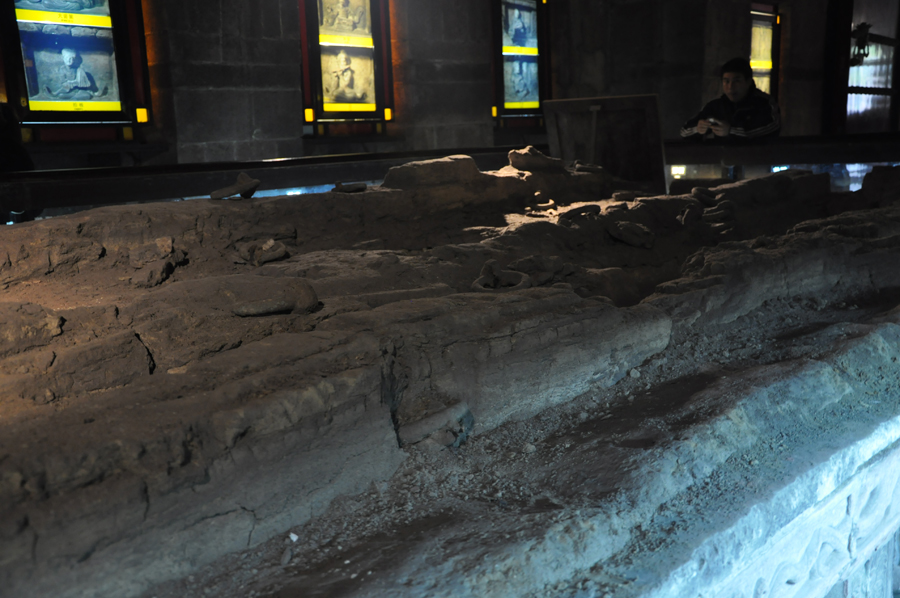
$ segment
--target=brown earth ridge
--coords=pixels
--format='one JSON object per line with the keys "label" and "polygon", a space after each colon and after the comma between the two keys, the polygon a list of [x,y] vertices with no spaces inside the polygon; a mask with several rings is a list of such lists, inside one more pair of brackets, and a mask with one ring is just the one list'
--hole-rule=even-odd
{"label": "brown earth ridge", "polygon": [[[481,173],[468,156],[455,156],[393,168],[379,186],[357,193],[124,205],[0,228],[0,587],[12,597],[81,596],[271,595],[316,585],[324,595],[415,595],[430,590],[413,584],[405,594],[385,579],[336,588],[325,573],[342,553],[329,543],[340,520],[358,533],[342,542],[361,559],[365,539],[415,517],[374,513],[383,497],[415,487],[423,504],[421,519],[465,513],[423,490],[463,466],[454,460],[469,458],[485,472],[502,464],[507,475],[552,488],[547,467],[574,474],[580,468],[559,438],[595,420],[638,448],[663,441],[634,431],[665,411],[678,414],[680,430],[699,430],[728,403],[710,395],[698,403],[665,403],[665,384],[684,375],[778,378],[752,369],[810,359],[841,364],[837,347],[849,338],[887,338],[881,374],[895,381],[900,295],[900,170],[877,166],[858,193],[832,194],[828,177],[796,170],[676,196],[642,197],[594,166],[566,167],[529,149],[511,153],[510,167]],[[699,469],[690,480],[664,483],[632,515],[700,485],[732,452],[697,457]],[[483,500],[485,509],[537,511],[554,502],[546,489]],[[522,596],[552,587],[569,596],[569,578],[562,574],[499,587]],[[597,466],[594,475],[637,487],[652,478]],[[237,554],[252,560],[256,574],[230,575]],[[522,465],[546,446],[555,460],[542,467]],[[496,595],[456,585],[443,595]],[[628,412],[637,403],[654,413],[640,420]],[[283,539],[290,530],[306,530],[299,545]],[[588,492],[598,500],[616,489],[616,484]],[[747,449],[746,429],[728,441]],[[611,556],[591,553],[581,568]]]}

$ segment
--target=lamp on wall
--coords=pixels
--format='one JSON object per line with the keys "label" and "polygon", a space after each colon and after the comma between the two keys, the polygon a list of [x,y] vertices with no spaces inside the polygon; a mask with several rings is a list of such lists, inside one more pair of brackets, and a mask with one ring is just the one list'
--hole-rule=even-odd
{"label": "lamp on wall", "polygon": [[851,37],[855,38],[856,42],[850,62],[850,67],[862,65],[865,58],[869,57],[869,32],[872,25],[864,22],[858,25],[851,33]]}

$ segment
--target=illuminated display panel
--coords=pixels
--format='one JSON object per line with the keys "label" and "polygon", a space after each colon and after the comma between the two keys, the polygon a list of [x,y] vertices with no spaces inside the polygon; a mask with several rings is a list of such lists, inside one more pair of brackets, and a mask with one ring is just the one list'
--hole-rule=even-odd
{"label": "illuminated display panel", "polygon": [[754,79],[758,88],[764,92],[771,93],[771,76],[773,65],[773,59],[774,19],[766,18],[766,15],[760,15],[754,14],[752,21],[751,64]]}
{"label": "illuminated display panel", "polygon": [[15,0],[15,14],[21,45],[29,110],[36,112],[117,112],[122,109],[111,18],[107,0],[43,0],[37,3],[30,0]]}
{"label": "illuminated display panel", "polygon": [[377,108],[375,84],[375,47],[372,31],[372,14],[370,0],[318,0],[318,39],[320,47],[320,59],[322,78],[323,112],[376,112]]}
{"label": "illuminated display panel", "polygon": [[537,56],[514,56],[504,55],[504,108],[511,109],[540,108],[540,105]]}
{"label": "illuminated display panel", "polygon": [[493,99],[490,109],[498,131],[507,128],[543,130],[543,102],[551,98],[549,80],[550,69],[549,36],[549,16],[553,0],[491,0],[493,25]]}
{"label": "illuminated display panel", "polygon": [[304,137],[333,136],[356,136],[387,133],[385,124],[393,118],[393,84],[391,66],[389,0],[300,0],[301,40],[303,50],[301,55],[304,105]]}
{"label": "illuminated display panel", "polygon": [[755,83],[760,90],[777,98],[779,93],[778,84],[779,75],[780,29],[781,18],[779,14],[777,4],[751,3],[751,42],[750,63]]}
{"label": "illuminated display panel", "polygon": [[537,54],[538,45],[537,24],[537,0],[502,0],[503,46],[504,53],[523,54]]}
{"label": "illuminated display panel", "polygon": [[537,0],[502,0],[501,2],[504,109],[538,109],[540,105],[539,80],[539,65]]}
{"label": "illuminated display panel", "polygon": [[377,107],[375,100],[375,74],[374,49],[349,47],[323,47],[321,52],[324,103],[323,110],[327,112],[351,111],[358,112],[375,111]]}

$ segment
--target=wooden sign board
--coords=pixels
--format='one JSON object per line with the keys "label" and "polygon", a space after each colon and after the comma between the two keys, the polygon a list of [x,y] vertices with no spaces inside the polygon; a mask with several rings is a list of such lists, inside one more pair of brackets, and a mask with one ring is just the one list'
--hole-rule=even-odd
{"label": "wooden sign board", "polygon": [[543,102],[543,106],[551,155],[567,162],[577,160],[602,166],[616,177],[643,184],[647,192],[666,194],[665,161],[660,128],[657,95],[646,95],[550,100]]}

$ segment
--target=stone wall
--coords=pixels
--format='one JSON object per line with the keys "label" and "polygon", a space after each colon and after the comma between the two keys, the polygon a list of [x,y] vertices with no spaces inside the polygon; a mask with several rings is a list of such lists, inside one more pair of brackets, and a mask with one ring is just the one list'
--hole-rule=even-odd
{"label": "stone wall", "polygon": [[475,0],[416,2],[397,0],[391,9],[396,105],[396,121],[389,125],[387,136],[378,139],[334,138],[304,144],[299,6],[297,0],[271,0],[250,4],[232,0],[198,0],[188,3],[170,3],[157,0],[144,3],[147,41],[156,118],[160,131],[173,148],[165,160],[183,162],[250,160],[327,153],[492,146],[491,93],[491,22],[489,5]]}
{"label": "stone wall", "polygon": [[393,0],[391,7],[393,70],[398,121],[394,128],[404,136],[403,145],[408,149],[477,147],[493,145],[491,58],[492,54],[491,3],[478,0]]}
{"label": "stone wall", "polygon": [[156,122],[172,148],[171,160],[177,156],[178,162],[201,162],[247,160],[299,155],[303,154],[299,8],[297,0],[265,0],[249,3],[238,0],[193,0],[189,2],[167,2],[152,0],[143,4]]}

